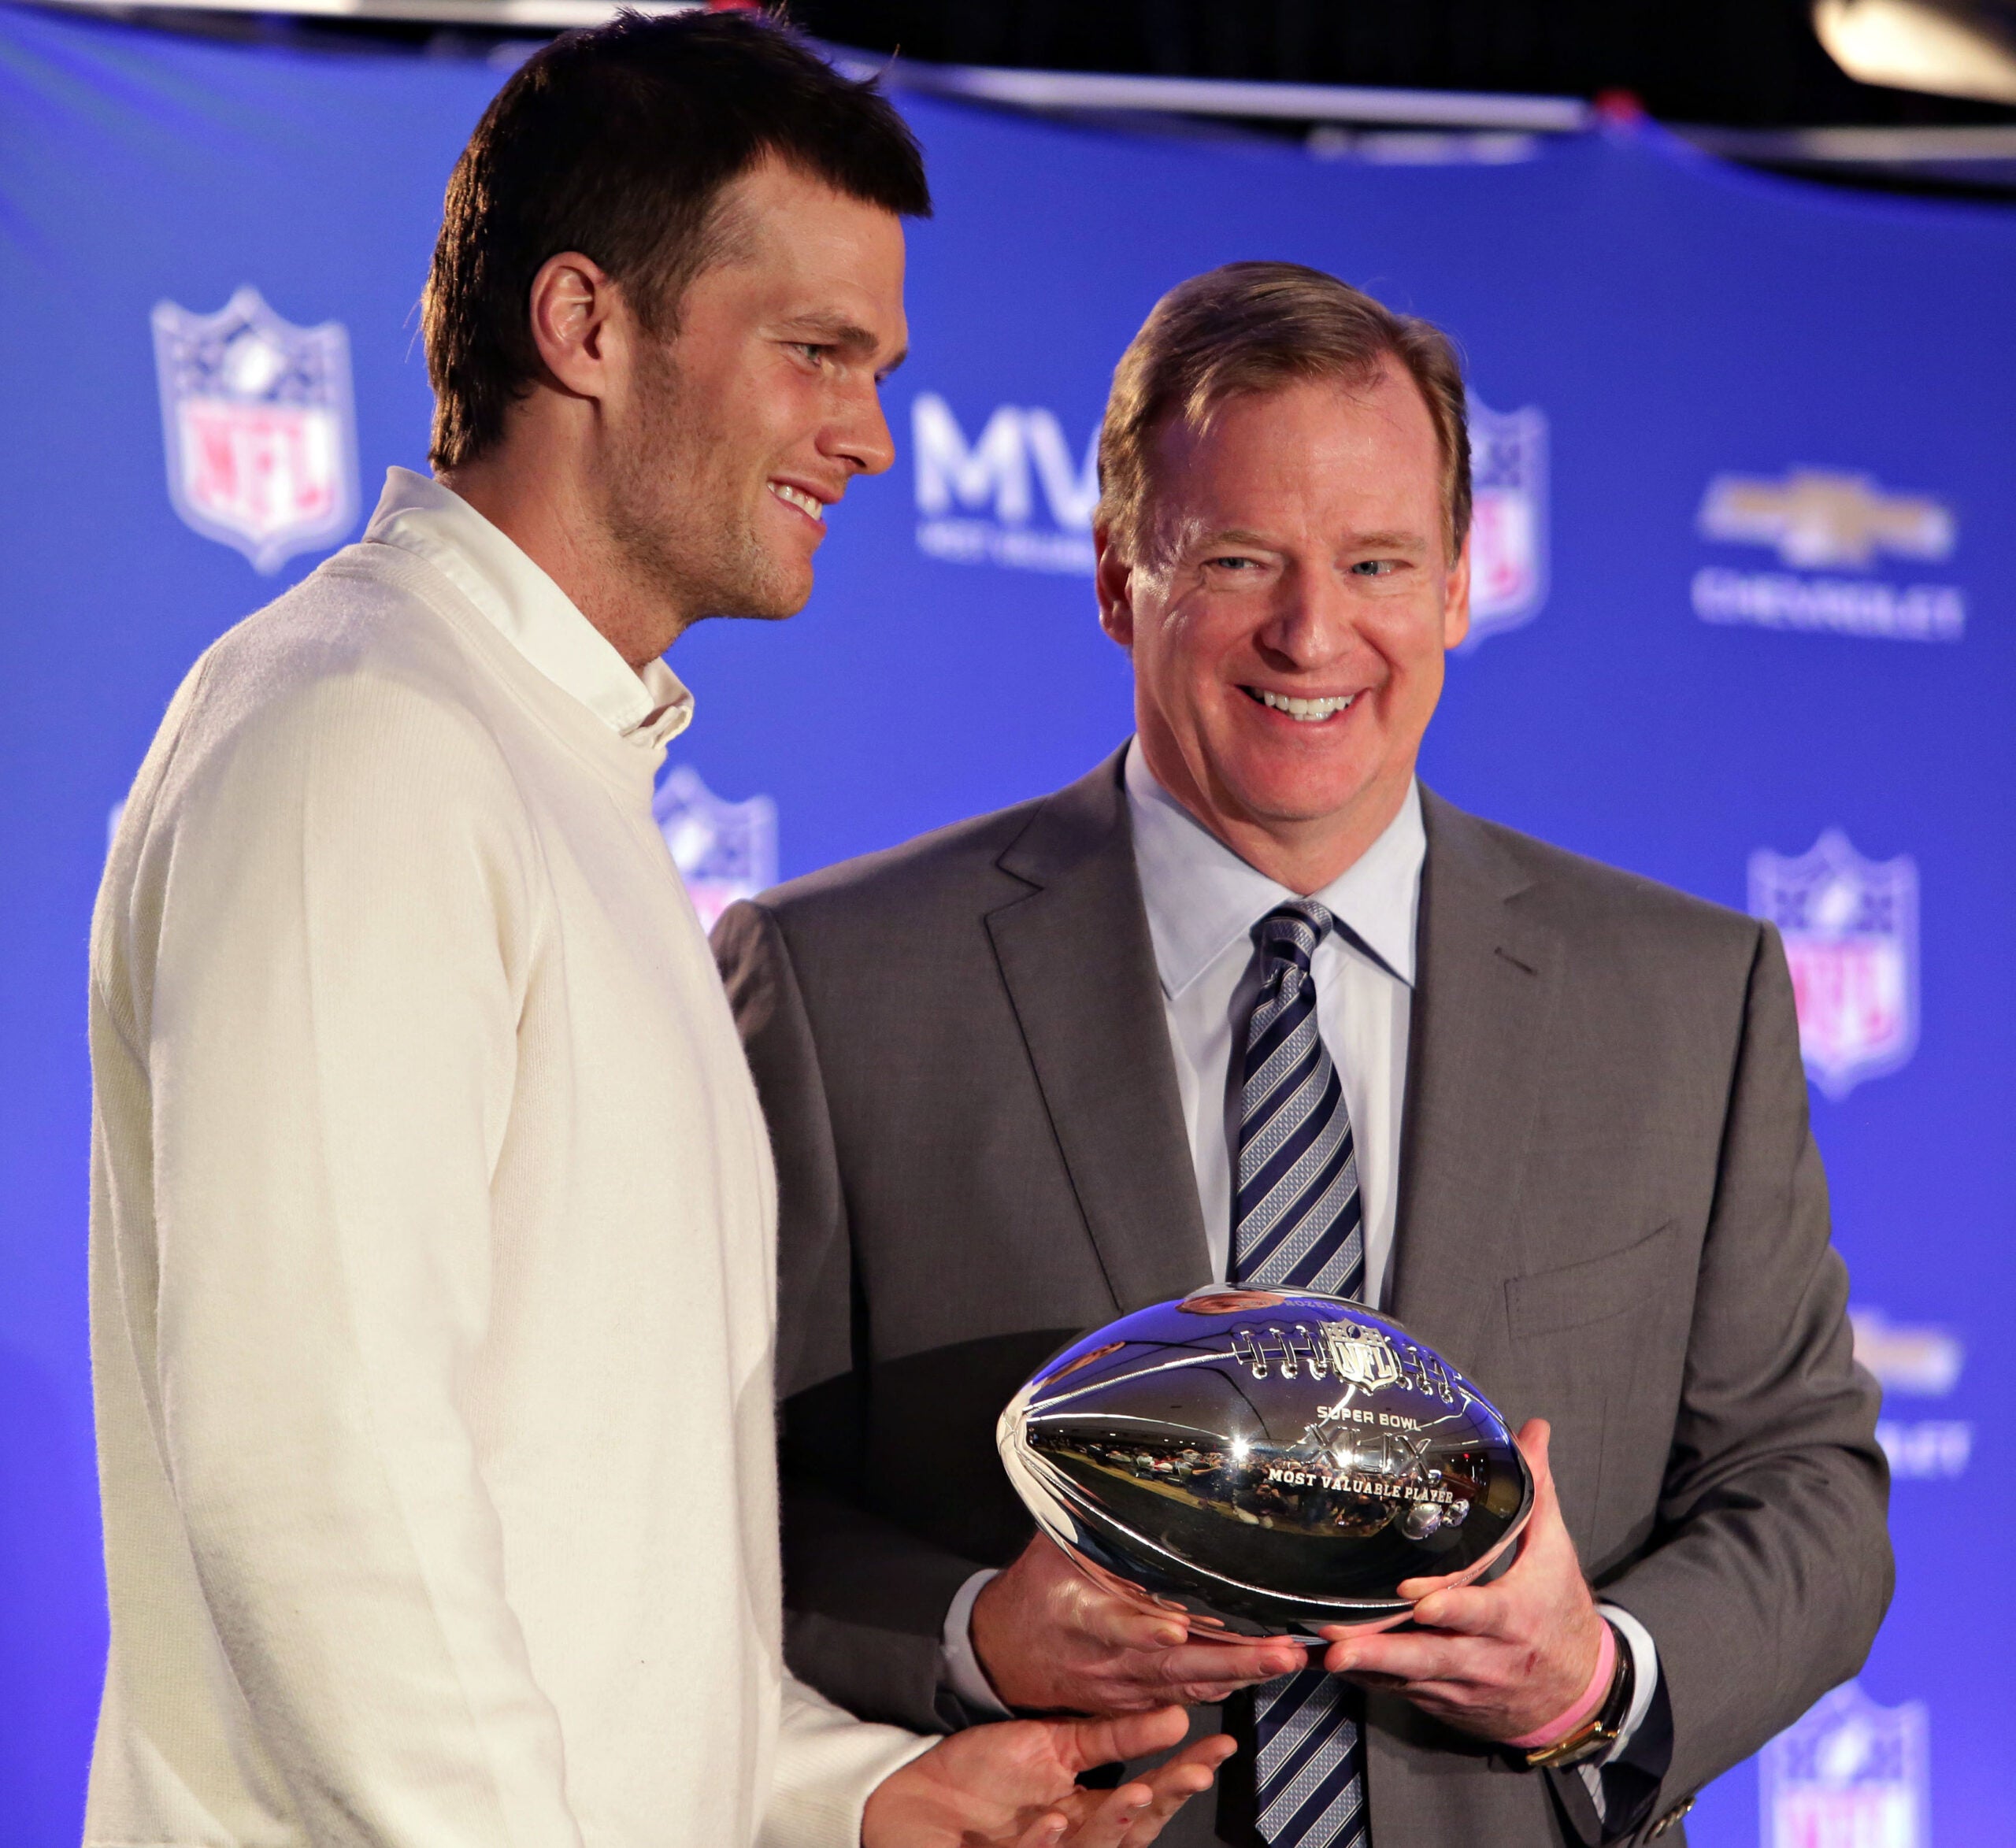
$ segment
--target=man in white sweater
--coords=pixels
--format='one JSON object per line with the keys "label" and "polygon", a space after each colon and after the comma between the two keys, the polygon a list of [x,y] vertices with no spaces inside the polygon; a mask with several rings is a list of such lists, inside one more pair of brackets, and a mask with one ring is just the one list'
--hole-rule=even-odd
{"label": "man in white sweater", "polygon": [[555,45],[505,87],[457,169],[425,308],[439,481],[395,470],[365,538],[209,650],[178,694],[138,779],[108,865],[91,941],[92,1324],[113,1638],[85,1827],[87,1842],[165,1848],[945,1848],[958,1840],[1136,1848],[1209,1776],[1230,1742],[1210,1741],[1110,1795],[1077,1789],[1077,1771],[1179,1739],[1180,1714],[986,1728],[938,1744],[853,1720],[789,1678],[781,1666],[773,1432],[774,1190],[764,1125],[706,943],[649,813],[653,776],[693,702],[658,656],[703,615],[788,616],[805,602],[826,506],[891,458],[876,387],[903,347],[901,215],[928,209],[920,157],[888,105],[753,20],[628,20]]}

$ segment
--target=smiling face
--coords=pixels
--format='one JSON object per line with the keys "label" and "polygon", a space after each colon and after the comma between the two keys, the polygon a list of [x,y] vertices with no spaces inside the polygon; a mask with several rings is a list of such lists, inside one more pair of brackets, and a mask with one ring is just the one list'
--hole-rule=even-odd
{"label": "smiling face", "polygon": [[774,161],[745,174],[724,191],[717,223],[728,232],[728,254],[700,272],[680,301],[676,335],[660,339],[631,321],[635,363],[602,407],[607,421],[593,496],[621,559],[670,607],[696,616],[788,617],[802,607],[813,587],[813,556],[825,535],[825,516],[855,475],[886,470],[894,451],[879,387],[906,350],[903,231],[895,214],[846,195]]}
{"label": "smiling face", "polygon": [[1226,399],[1200,432],[1173,420],[1157,432],[1140,559],[1125,561],[1102,533],[1099,582],[1102,624],[1133,657],[1137,731],[1150,768],[1169,792],[1248,862],[1297,891],[1314,892],[1351,865],[1399,811],[1443,682],[1443,654],[1468,629],[1468,552],[1449,557],[1440,450],[1425,402],[1406,368],[1391,361],[1367,381],[1313,380]]}

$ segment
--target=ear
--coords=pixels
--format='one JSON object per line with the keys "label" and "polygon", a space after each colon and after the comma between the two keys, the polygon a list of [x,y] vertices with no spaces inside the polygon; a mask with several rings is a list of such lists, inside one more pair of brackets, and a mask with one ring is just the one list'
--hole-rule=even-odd
{"label": "ear", "polygon": [[1467,533],[1457,561],[1446,582],[1443,624],[1443,644],[1446,650],[1457,647],[1468,635],[1470,624],[1471,539]]}
{"label": "ear", "polygon": [[1095,558],[1095,583],[1101,625],[1106,634],[1124,648],[1131,649],[1134,640],[1134,614],[1132,608],[1132,568],[1114,543],[1110,528],[1095,527],[1093,535]]}
{"label": "ear", "polygon": [[535,275],[528,296],[529,324],[535,344],[551,380],[572,395],[599,400],[610,395],[613,373],[627,362],[629,320],[617,284],[591,257],[571,250],[549,257]]}

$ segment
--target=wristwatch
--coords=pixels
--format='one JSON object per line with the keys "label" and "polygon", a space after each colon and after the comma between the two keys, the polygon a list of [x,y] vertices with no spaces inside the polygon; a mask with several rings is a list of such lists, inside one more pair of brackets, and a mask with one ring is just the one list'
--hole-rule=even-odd
{"label": "wristwatch", "polygon": [[1615,1661],[1610,1687],[1600,1705],[1592,1717],[1558,1742],[1520,1754],[1527,1768],[1564,1768],[1584,1763],[1607,1754],[1621,1735],[1632,1706],[1635,1688],[1635,1664],[1629,1642],[1611,1625],[1615,1638]]}

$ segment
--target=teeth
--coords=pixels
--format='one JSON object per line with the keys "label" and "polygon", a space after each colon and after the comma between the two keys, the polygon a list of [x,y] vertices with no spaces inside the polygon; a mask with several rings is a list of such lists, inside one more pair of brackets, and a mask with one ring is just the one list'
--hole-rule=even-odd
{"label": "teeth", "polygon": [[823,521],[824,505],[813,496],[798,488],[780,482],[773,481],[768,483],[772,492],[781,499],[804,512],[813,520]]}
{"label": "teeth", "polygon": [[1262,690],[1256,695],[1261,703],[1273,709],[1282,712],[1300,722],[1319,722],[1350,706],[1356,695],[1333,696],[1313,699],[1298,698]]}

